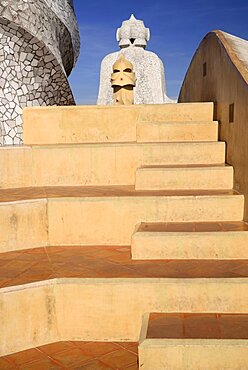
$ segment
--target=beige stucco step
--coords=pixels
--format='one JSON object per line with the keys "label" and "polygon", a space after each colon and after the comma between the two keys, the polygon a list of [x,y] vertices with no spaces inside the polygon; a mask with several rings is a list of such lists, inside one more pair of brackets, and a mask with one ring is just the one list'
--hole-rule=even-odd
{"label": "beige stucco step", "polygon": [[212,121],[213,117],[213,103],[194,103],[186,104],[141,105],[125,106],[87,106],[65,107],[40,107],[26,108],[24,111],[24,132],[23,136],[25,144],[30,145],[34,144],[38,145],[51,144],[82,143],[105,142],[119,142],[136,141],[136,126],[138,122],[157,121],[183,122],[186,121]]}
{"label": "beige stucco step", "polygon": [[150,144],[132,143],[112,144],[89,144],[22,147],[4,147],[0,148],[0,166],[1,170],[0,187],[5,188],[11,187],[32,186],[64,186],[87,185],[135,185],[135,173],[137,168],[145,165],[178,164],[220,164],[225,162],[225,143],[221,142],[213,142],[211,143],[170,143],[162,144],[158,143]]}
{"label": "beige stucco step", "polygon": [[137,125],[137,142],[173,142],[208,141],[218,141],[218,122],[214,121],[204,122],[192,122],[139,122]]}
{"label": "beige stucco step", "polygon": [[156,223],[152,224],[142,224],[137,228],[132,237],[131,246],[132,254],[132,258],[138,260],[179,259],[211,259],[215,260],[222,259],[248,259],[248,224],[243,222],[205,223],[174,223],[162,224]]}
{"label": "beige stucco step", "polygon": [[206,165],[201,166],[199,165],[193,166],[187,165],[189,166],[148,166],[137,169],[136,174],[136,181],[135,185],[136,189],[147,189],[149,190],[166,189],[233,189],[233,167],[225,165],[214,166]]}
{"label": "beige stucco step", "polygon": [[189,370],[202,369],[215,370],[226,369],[239,370],[248,368],[248,314],[226,314],[218,313],[206,314],[202,313],[192,314],[188,313],[184,314],[175,313],[175,314],[157,313],[143,316],[142,329],[139,348],[139,363],[140,369],[149,370]]}
{"label": "beige stucco step", "polygon": [[[121,189],[113,187],[101,188],[73,188],[72,193],[66,188],[50,188],[50,195],[37,195],[45,198],[35,200],[30,198],[35,197],[35,189],[30,193],[29,200],[7,201],[0,203],[0,251],[31,248],[39,243],[43,245],[130,245],[132,235],[136,225],[143,222],[229,221],[227,220],[239,221],[243,220],[244,196],[230,192],[213,192],[209,191],[197,193],[169,192],[136,192],[131,189]],[[17,200],[19,194],[17,189]]]}
{"label": "beige stucco step", "polygon": [[[163,312],[248,312],[248,278],[195,278],[191,279],[153,278],[137,277],[131,278],[59,278],[48,281],[42,281],[0,289],[0,325],[1,329],[0,344],[0,356],[48,343],[66,340],[107,341],[136,341],[139,337],[143,313],[156,311]],[[177,354],[177,347],[171,356],[176,362]],[[149,370],[157,368],[150,366]],[[204,370],[209,368],[204,366]]]}

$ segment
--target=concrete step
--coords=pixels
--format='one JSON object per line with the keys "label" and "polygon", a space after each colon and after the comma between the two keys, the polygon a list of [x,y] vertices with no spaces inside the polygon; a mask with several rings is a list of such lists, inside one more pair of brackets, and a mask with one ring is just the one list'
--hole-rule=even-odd
{"label": "concrete step", "polygon": [[182,223],[143,223],[138,226],[132,237],[131,246],[133,259],[141,260],[178,259],[208,259],[217,260],[222,259],[226,260],[231,259],[248,259],[248,224],[244,222],[201,222],[191,223],[186,222]]}
{"label": "concrete step", "polygon": [[71,340],[84,341],[137,341],[140,334],[142,316],[147,312],[200,312],[205,313],[214,312],[233,313],[248,312],[248,261],[131,261],[130,247],[106,246],[77,247],[69,245],[65,247],[50,247],[0,254],[0,325],[1,329],[0,342],[0,356],[54,342]]}
{"label": "concrete step", "polygon": [[207,190],[220,189],[233,189],[233,169],[231,166],[223,165],[209,166],[211,165],[194,165],[196,166],[188,165],[183,166],[149,166],[138,168],[136,172],[136,181],[135,185],[136,189],[158,190],[161,189],[203,189]]}
{"label": "concrete step", "polygon": [[13,187],[46,186],[64,186],[97,185],[101,186],[106,185],[135,185],[135,173],[138,167],[149,165],[206,164],[223,164],[225,161],[225,143],[221,142],[212,142],[210,143],[168,143],[164,144],[158,143],[150,144],[146,143],[98,144],[42,146],[24,147],[4,147],[0,148],[0,165],[1,171],[0,187],[5,188]]}
{"label": "concrete step", "polygon": [[42,189],[36,188],[28,189],[26,197],[24,191],[19,189],[4,190],[0,192],[0,236],[0,251],[4,251],[50,245],[130,245],[132,235],[136,226],[142,222],[181,222],[212,221],[239,221],[243,220],[244,197],[233,191],[187,191],[169,192],[135,191],[133,187],[67,187],[51,188]]}
{"label": "concrete step", "polygon": [[205,142],[218,140],[218,122],[216,121],[203,122],[199,121],[198,122],[194,122],[188,121],[190,122],[139,122],[137,125],[137,142],[183,142],[200,141]]}
{"label": "concrete step", "polygon": [[34,107],[24,109],[24,132],[23,136],[25,145],[30,145],[63,144],[78,143],[117,142],[123,142],[136,141],[136,127],[138,122],[163,122],[212,121],[213,117],[213,103],[187,103],[185,104],[142,105],[124,106],[86,106],[64,107]]}
{"label": "concrete step", "polygon": [[248,368],[248,314],[234,314],[212,313],[208,314],[198,313],[197,314],[183,313],[153,313],[144,316],[139,348],[139,364],[141,369],[148,370],[172,370],[185,369],[189,370],[202,369],[215,370],[226,369],[239,370]]}

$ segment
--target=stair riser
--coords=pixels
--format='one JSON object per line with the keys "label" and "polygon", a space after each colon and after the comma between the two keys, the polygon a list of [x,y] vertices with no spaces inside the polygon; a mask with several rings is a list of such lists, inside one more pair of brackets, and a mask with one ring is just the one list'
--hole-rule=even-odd
{"label": "stair riser", "polygon": [[[225,221],[229,220],[238,221],[243,220],[244,197],[239,195],[229,196],[184,196],[172,197],[168,196],[146,197],[141,196],[135,197],[63,198],[10,203],[0,205],[0,219],[5,221],[1,224],[0,245],[0,251],[30,248],[40,242],[40,246],[47,245],[130,245],[132,235],[136,226],[142,222]],[[15,221],[15,228],[12,232],[13,218]]]}
{"label": "stair riser", "polygon": [[11,149],[5,148],[0,149],[0,166],[3,170],[0,182],[0,187],[43,186],[112,185],[135,185],[135,173],[138,167],[145,165],[178,164],[185,164],[224,163],[225,159],[225,143],[187,143],[171,144],[167,144],[109,144],[49,147],[29,147]]}
{"label": "stair riser", "polygon": [[182,221],[231,220],[242,220],[243,216],[243,196],[221,197],[198,197],[194,198],[188,197],[125,197],[105,199],[89,199],[70,201],[71,200],[57,201],[50,200],[48,205],[49,219],[49,227],[50,243],[53,245],[71,244],[100,245],[130,245],[135,226],[141,222],[153,222],[158,221],[165,222]]}
{"label": "stair riser", "polygon": [[138,169],[136,173],[136,180],[135,189],[140,190],[180,189],[186,190],[201,189],[209,190],[220,189],[233,189],[233,171],[232,167],[215,168],[214,167],[207,169],[203,167],[198,169],[185,169],[181,168],[167,169]]}
{"label": "stair riser", "polygon": [[32,200],[34,201],[12,202],[13,203],[0,204],[0,253],[5,252],[47,246],[49,238],[48,233],[47,200]]}
{"label": "stair riser", "polygon": [[36,283],[19,287],[0,289],[0,324],[1,328],[0,345],[0,355],[4,355],[14,352],[52,342],[64,340],[107,341],[137,341],[140,334],[142,315],[147,312],[233,312],[248,312],[248,300],[247,279],[146,279],[142,278],[124,279],[57,279],[54,283],[50,282]]}
{"label": "stair riser", "polygon": [[247,369],[248,349],[248,341],[246,340],[219,341],[215,340],[160,340],[146,340],[143,344],[139,346],[139,365],[142,370],[180,370],[184,369],[191,370],[205,369],[212,370],[229,369],[236,370]]}
{"label": "stair riser", "polygon": [[124,106],[87,106],[65,107],[45,107],[29,108],[24,110],[24,143],[27,145],[36,145],[72,143],[116,142],[136,141],[136,125],[139,120],[146,121],[152,118],[155,121],[208,121],[212,121],[213,117],[213,103],[197,103],[195,104],[175,104],[153,105],[146,106],[142,105]]}
{"label": "stair riser", "polygon": [[163,233],[138,232],[133,235],[131,244],[132,248],[132,259],[139,259],[149,260],[164,259],[222,259],[226,260],[231,259],[248,259],[248,232],[243,231],[239,232],[202,232],[198,233],[194,232],[188,233],[175,233],[171,232]]}
{"label": "stair riser", "polygon": [[218,139],[218,125],[216,122],[206,123],[183,123],[137,123],[137,142],[181,142],[202,141],[200,142],[217,141]]}

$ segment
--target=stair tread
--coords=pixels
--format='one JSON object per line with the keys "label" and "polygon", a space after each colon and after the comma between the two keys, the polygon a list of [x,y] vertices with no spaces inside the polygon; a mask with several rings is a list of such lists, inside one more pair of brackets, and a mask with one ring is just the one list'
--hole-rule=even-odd
{"label": "stair tread", "polygon": [[[16,148],[33,149],[31,148],[38,149],[57,149],[70,148],[74,149],[82,147],[107,147],[114,148],[118,146],[124,148],[129,146],[134,148],[135,146],[147,148],[152,146],[156,147],[167,146],[177,146],[181,147],[188,146],[205,146],[220,147],[225,146],[225,141],[187,141],[183,142],[179,141],[171,142],[158,142],[154,141],[144,142],[138,142],[134,139],[132,140],[121,141],[116,141],[108,142],[110,141],[94,142],[72,143],[46,144],[42,144],[24,145],[16,146]],[[10,150],[12,147],[1,147],[0,150]]]}
{"label": "stair tread", "polygon": [[248,339],[248,314],[216,313],[152,313],[149,315],[148,328],[146,338],[149,339]]}
{"label": "stair tread", "polygon": [[138,343],[134,342],[97,342],[75,341],[62,341],[33,348],[6,356],[0,357],[0,369],[19,369],[19,365],[21,368],[36,369],[73,369],[77,368],[98,369],[107,369],[126,366],[132,366],[132,369],[138,369],[137,361],[138,359]]}
{"label": "stair tread", "polygon": [[122,186],[62,186],[40,187],[13,188],[9,189],[0,189],[0,202],[7,202],[38,199],[53,198],[66,198],[73,197],[77,198],[84,197],[126,197],[149,196],[202,196],[235,195],[240,195],[237,191],[233,190],[181,190],[157,190],[153,191],[149,190],[135,190],[135,186],[124,185]]}
{"label": "stair tread", "polygon": [[221,168],[228,168],[233,167],[225,163],[223,164],[187,164],[169,165],[147,165],[139,167],[138,170],[141,169],[175,169],[179,168],[186,169],[202,169]]}
{"label": "stair tread", "polygon": [[192,124],[201,125],[218,124],[218,121],[212,120],[200,121],[192,120],[194,121],[189,120],[179,121],[169,121],[163,120],[165,121],[139,121],[138,124],[159,124],[164,125],[162,124],[179,125]]}
{"label": "stair tread", "polygon": [[0,255],[0,288],[20,285],[57,278],[163,278],[187,278],[191,279],[200,278],[248,278],[248,260],[172,260],[136,261],[131,259],[131,251],[130,247],[112,246],[64,246],[62,247],[47,247],[2,253]]}
{"label": "stair tread", "polygon": [[248,223],[241,221],[226,221],[224,222],[179,222],[157,223],[141,223],[137,231],[138,232],[216,232],[239,231],[248,231]]}

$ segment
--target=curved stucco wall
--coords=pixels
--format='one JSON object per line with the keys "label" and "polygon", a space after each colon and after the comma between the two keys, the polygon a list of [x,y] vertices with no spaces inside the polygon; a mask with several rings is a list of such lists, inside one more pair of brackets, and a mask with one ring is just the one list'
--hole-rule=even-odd
{"label": "curved stucco wall", "polygon": [[213,31],[206,35],[197,50],[193,58],[184,80],[180,93],[179,102],[197,102],[211,101],[215,102],[215,119],[219,121],[219,139],[227,142],[227,162],[234,166],[235,173],[234,188],[242,193],[246,195],[245,210],[245,220],[248,221],[248,123],[248,41],[239,38],[221,31]]}
{"label": "curved stucco wall", "polygon": [[3,0],[0,4],[0,120],[0,145],[17,144],[22,143],[22,109],[28,106],[51,105],[74,105],[75,103],[67,78],[75,64],[80,51],[80,39],[72,1],[68,0]]}

